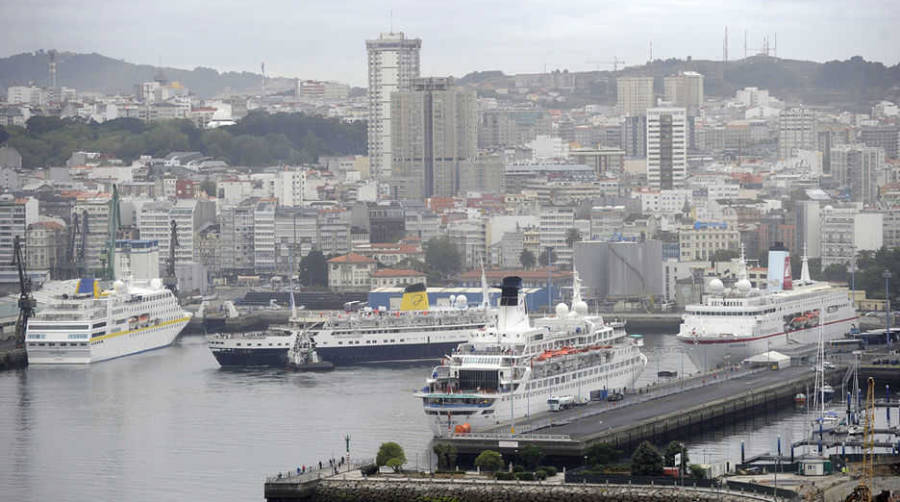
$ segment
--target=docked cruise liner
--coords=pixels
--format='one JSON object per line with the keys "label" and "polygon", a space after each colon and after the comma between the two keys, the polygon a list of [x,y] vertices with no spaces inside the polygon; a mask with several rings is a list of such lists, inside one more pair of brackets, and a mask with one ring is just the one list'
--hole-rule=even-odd
{"label": "docked cruise liner", "polygon": [[646,365],[648,359],[640,352],[641,338],[627,336],[623,323],[606,323],[601,316],[589,314],[587,304],[580,298],[580,284],[576,271],[572,305],[559,304],[556,308],[556,315],[539,319],[532,324],[529,320],[519,277],[508,277],[503,280],[497,326],[480,332],[477,337],[461,345],[432,370],[424,388],[415,396],[422,399],[425,413],[429,416],[434,432],[439,435],[455,431],[458,425],[466,430],[478,430],[548,409],[551,396],[566,396],[574,400],[588,400],[593,390],[619,391],[632,387]]}
{"label": "docked cruise liner", "polygon": [[[479,306],[469,307],[465,296],[456,297],[452,306],[430,309],[424,284],[415,284],[405,288],[399,311],[386,311],[367,309],[362,311],[324,314],[319,318],[307,318],[305,328],[295,318],[287,327],[275,327],[265,331],[241,334],[220,334],[208,335],[208,345],[221,366],[239,366],[262,365],[281,367],[286,366],[289,347],[293,346],[297,336],[309,337],[319,357],[336,365],[437,360],[454,348],[492,324],[496,313],[484,302]],[[483,280],[483,294],[486,299],[489,293]]]}
{"label": "docked cruise liner", "polygon": [[767,288],[761,291],[753,288],[747,277],[746,263],[740,258],[738,279],[731,288],[726,288],[719,278],[711,280],[700,304],[687,306],[677,338],[688,346],[689,357],[699,369],[711,369],[725,365],[739,364],[747,357],[792,346],[816,344],[820,335],[826,341],[842,337],[853,328],[858,318],[846,289],[811,280],[807,260],[803,257],[800,281],[792,281],[789,252],[783,246],[775,245],[769,252],[767,280]]}
{"label": "docked cruise liner", "polygon": [[181,308],[172,292],[164,287],[160,279],[145,281],[115,281],[112,290],[102,290],[98,279],[88,278],[77,281],[74,290],[57,293],[46,298],[46,303],[36,316],[29,321],[26,331],[26,345],[29,364],[86,364],[117,358],[170,345],[192,317]]}

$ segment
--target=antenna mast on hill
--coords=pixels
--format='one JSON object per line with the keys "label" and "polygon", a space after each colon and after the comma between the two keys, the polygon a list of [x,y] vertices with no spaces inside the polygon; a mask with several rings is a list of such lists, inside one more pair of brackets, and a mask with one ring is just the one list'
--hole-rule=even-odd
{"label": "antenna mast on hill", "polygon": [[725,31],[723,45],[723,63],[727,64],[728,60],[728,31],[727,24],[725,27]]}

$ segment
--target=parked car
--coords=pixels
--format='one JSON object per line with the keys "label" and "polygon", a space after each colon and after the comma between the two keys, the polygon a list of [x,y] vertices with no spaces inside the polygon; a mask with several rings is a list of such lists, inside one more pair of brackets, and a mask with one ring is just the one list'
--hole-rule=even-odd
{"label": "parked car", "polygon": [[608,396],[607,401],[611,402],[623,400],[625,396],[623,395],[625,394],[620,393],[616,392],[618,393],[613,393]]}

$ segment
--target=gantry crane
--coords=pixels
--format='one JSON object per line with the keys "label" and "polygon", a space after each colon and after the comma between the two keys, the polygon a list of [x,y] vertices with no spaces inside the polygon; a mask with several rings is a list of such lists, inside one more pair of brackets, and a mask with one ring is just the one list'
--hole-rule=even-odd
{"label": "gantry crane", "polygon": [[170,222],[170,234],[168,256],[166,271],[163,281],[165,286],[172,291],[173,294],[177,296],[177,278],[175,270],[175,250],[179,245],[177,235],[177,223],[173,218]]}
{"label": "gantry crane", "polygon": [[17,267],[19,282],[20,293],[18,303],[19,312],[16,324],[15,343],[17,348],[25,348],[25,334],[28,321],[34,314],[36,303],[31,293],[31,279],[28,277],[22,247],[21,238],[17,235],[14,239],[14,249],[13,264]]}
{"label": "gantry crane", "polygon": [[864,452],[859,481],[859,485],[853,490],[846,500],[852,502],[872,502],[872,483],[874,475],[874,460],[875,454],[874,450],[875,438],[874,430],[875,422],[875,380],[870,376],[868,383],[864,420],[864,433],[863,446]]}

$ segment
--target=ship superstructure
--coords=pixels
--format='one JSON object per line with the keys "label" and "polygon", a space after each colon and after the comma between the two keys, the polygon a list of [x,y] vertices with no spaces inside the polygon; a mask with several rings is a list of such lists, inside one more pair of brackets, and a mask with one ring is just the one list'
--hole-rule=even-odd
{"label": "ship superstructure", "polygon": [[478,430],[550,409],[553,396],[565,396],[575,401],[587,401],[593,391],[604,390],[620,392],[631,387],[644,369],[648,358],[640,352],[642,339],[626,335],[623,323],[605,322],[601,316],[589,314],[587,304],[580,298],[580,284],[576,271],[572,305],[559,304],[556,308],[556,315],[529,321],[520,277],[508,277],[503,280],[497,325],[481,332],[475,338],[459,346],[431,371],[425,387],[415,395],[420,399],[437,435],[452,432],[458,425],[468,430]]}
{"label": "ship superstructure", "polygon": [[731,288],[726,288],[720,279],[715,278],[710,281],[701,303],[686,307],[678,337],[687,347],[688,355],[697,367],[707,370],[722,366],[739,364],[747,357],[792,346],[809,345],[817,342],[820,330],[825,341],[842,337],[854,327],[858,317],[846,289],[811,280],[806,256],[804,255],[800,281],[794,281],[791,276],[790,257],[787,249],[776,245],[769,252],[766,290],[753,289],[748,279],[744,257],[740,258],[738,279]]}
{"label": "ship superstructure", "polygon": [[44,306],[29,323],[26,332],[26,340],[29,364],[85,364],[121,357],[170,345],[189,321],[192,315],[182,309],[172,292],[164,288],[160,279],[145,281],[115,281],[111,290],[102,290],[99,279],[88,278],[77,281],[75,289],[46,297]]}

